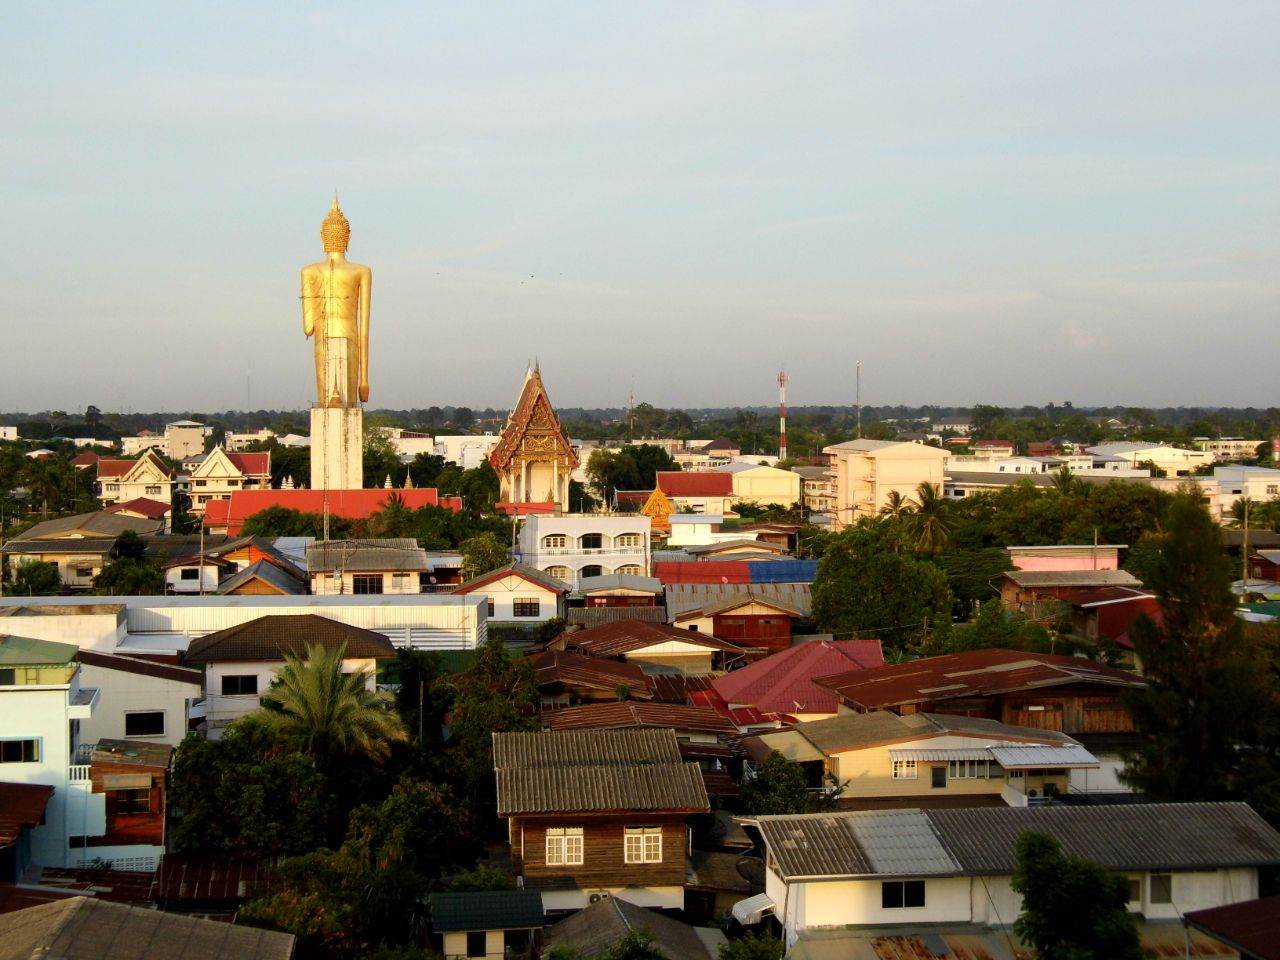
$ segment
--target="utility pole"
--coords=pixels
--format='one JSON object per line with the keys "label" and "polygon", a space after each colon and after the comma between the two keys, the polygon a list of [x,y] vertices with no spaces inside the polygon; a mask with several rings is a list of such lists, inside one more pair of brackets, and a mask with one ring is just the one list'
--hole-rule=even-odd
{"label": "utility pole", "polygon": [[779,460],[786,460],[788,456],[788,450],[786,426],[787,419],[786,390],[789,379],[784,369],[778,373],[777,381],[779,388],[779,406],[780,426],[779,449]]}
{"label": "utility pole", "polygon": [[1247,484],[1246,486],[1246,495],[1244,499],[1244,511],[1242,545],[1242,569],[1241,602],[1243,602],[1247,593],[1249,562],[1249,516],[1250,500],[1247,494]]}

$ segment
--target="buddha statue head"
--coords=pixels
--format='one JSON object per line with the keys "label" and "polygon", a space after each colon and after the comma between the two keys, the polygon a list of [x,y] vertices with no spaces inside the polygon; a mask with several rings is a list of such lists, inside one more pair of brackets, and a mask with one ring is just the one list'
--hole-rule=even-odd
{"label": "buddha statue head", "polygon": [[326,253],[346,253],[350,237],[350,224],[341,211],[336,193],[330,209],[322,224],[321,236],[324,249]]}

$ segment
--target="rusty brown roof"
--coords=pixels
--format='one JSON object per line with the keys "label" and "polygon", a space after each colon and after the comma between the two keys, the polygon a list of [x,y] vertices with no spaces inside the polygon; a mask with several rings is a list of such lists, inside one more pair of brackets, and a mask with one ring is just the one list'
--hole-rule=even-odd
{"label": "rusty brown roof", "polygon": [[578,729],[670,728],[679,731],[693,731],[733,737],[739,732],[734,724],[712,707],[665,703],[626,702],[599,703],[543,711],[542,718],[544,725],[552,731]]}
{"label": "rusty brown roof", "polygon": [[699,765],[682,761],[673,730],[580,730],[540,733],[495,733],[493,737],[499,815],[597,811],[704,811],[710,808]]}
{"label": "rusty brown roof", "polygon": [[639,620],[627,620],[603,624],[566,634],[564,638],[566,646],[588,655],[605,657],[618,656],[658,644],[675,641],[731,653],[745,654],[744,648],[707,634]]}
{"label": "rusty brown roof", "polygon": [[295,615],[268,615],[192,640],[185,659],[194,663],[229,661],[282,661],[288,655],[305,656],[308,645],[320,645],[329,649],[345,645],[345,657],[355,659],[390,659],[395,657],[395,649],[383,634],[357,627],[314,614]]}
{"label": "rusty brown roof", "polygon": [[647,698],[651,696],[649,679],[638,665],[626,663],[564,651],[549,650],[527,657],[539,687],[557,685],[607,691],[611,693],[625,685],[633,697]]}

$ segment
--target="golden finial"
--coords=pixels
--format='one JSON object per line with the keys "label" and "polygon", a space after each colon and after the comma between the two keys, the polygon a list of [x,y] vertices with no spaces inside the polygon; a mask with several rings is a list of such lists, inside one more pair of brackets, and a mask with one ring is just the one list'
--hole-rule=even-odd
{"label": "golden finial", "polygon": [[336,252],[343,253],[347,250],[350,236],[350,225],[340,208],[336,191],[329,212],[322,224],[321,234],[324,250],[328,253]]}

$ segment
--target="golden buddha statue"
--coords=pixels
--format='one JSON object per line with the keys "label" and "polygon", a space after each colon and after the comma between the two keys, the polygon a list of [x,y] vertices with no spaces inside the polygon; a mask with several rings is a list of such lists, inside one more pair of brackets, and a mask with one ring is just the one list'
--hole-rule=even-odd
{"label": "golden buddha statue", "polygon": [[371,293],[371,268],[347,261],[345,256],[350,236],[350,226],[335,195],[331,208],[322,225],[321,238],[327,259],[303,267],[301,274],[301,292],[304,336],[315,337],[317,403],[325,407],[351,407],[368,400],[369,328]]}

